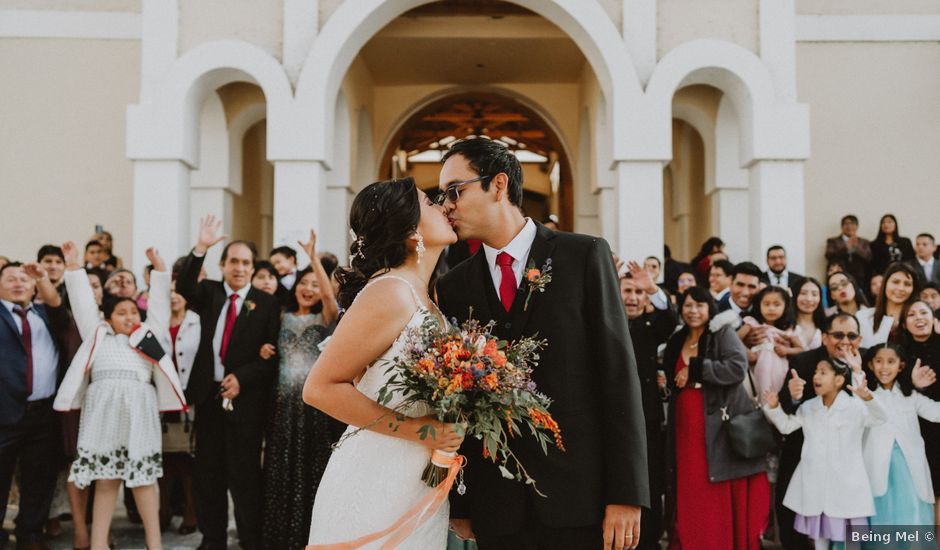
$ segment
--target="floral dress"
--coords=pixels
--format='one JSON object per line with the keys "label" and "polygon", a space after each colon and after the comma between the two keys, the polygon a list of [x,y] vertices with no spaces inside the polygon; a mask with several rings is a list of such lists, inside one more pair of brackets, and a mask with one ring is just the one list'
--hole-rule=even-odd
{"label": "floral dress", "polygon": [[126,335],[116,334],[109,329],[91,365],[90,382],[83,402],[77,447],[77,456],[72,464],[69,479],[82,489],[98,479],[120,479],[130,488],[154,484],[163,475],[161,451],[162,436],[156,392],[153,382],[153,366],[132,348]]}

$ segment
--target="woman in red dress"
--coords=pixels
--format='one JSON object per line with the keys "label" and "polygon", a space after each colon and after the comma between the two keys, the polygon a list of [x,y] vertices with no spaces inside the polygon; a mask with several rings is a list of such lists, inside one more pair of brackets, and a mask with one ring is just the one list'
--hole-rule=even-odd
{"label": "woman in red dress", "polygon": [[770,486],[766,475],[764,458],[745,459],[735,454],[724,428],[720,408],[727,405],[731,415],[752,408],[750,399],[742,386],[747,368],[746,350],[734,331],[741,318],[734,312],[719,314],[713,300],[705,287],[691,287],[680,298],[681,314],[685,326],[670,339],[664,355],[664,366],[672,372],[668,425],[669,503],[671,510],[670,548],[686,550],[748,550],[760,548],[760,537],[767,524],[770,502]]}

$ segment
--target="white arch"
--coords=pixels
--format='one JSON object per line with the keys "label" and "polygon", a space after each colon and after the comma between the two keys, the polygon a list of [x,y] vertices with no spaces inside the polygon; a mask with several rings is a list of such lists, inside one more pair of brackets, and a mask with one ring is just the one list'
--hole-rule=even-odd
{"label": "white arch", "polygon": [[450,96],[474,93],[497,95],[516,101],[534,112],[543,119],[558,139],[565,154],[570,162],[574,159],[568,138],[561,130],[560,126],[548,110],[528,96],[507,88],[496,86],[449,86],[429,94],[415,102],[409,108],[396,118],[383,139],[380,150],[383,155],[402,126],[414,115],[435,102]]}
{"label": "white arch", "polygon": [[[741,164],[747,164],[756,159],[804,159],[809,157],[809,123],[807,106],[795,103],[778,103],[771,75],[761,60],[751,52],[735,44],[721,40],[704,39],[686,42],[668,53],[658,64],[650,80],[646,93],[656,120],[668,120],[671,112],[674,93],[681,87],[696,84],[708,84],[721,90],[732,100],[741,123]],[[661,139],[660,147],[667,147],[671,140],[671,128]]]}
{"label": "white arch", "polygon": [[254,83],[261,87],[266,99],[269,123],[268,158],[278,158],[285,148],[282,144],[293,138],[286,131],[292,97],[291,87],[284,69],[276,59],[257,46],[239,40],[221,40],[203,44],[177,59],[167,73],[157,84],[153,95],[154,101],[131,106],[128,111],[128,157],[135,160],[152,159],[180,159],[192,166],[199,166],[198,135],[200,108],[207,94],[230,82],[241,81]]}
{"label": "white arch", "polygon": [[[341,4],[321,30],[301,71],[296,91],[292,135],[306,134],[304,139],[295,141],[292,152],[297,158],[318,159],[330,164],[332,155],[333,105],[343,78],[354,58],[370,38],[389,22],[410,9],[428,3],[432,0],[360,0]],[[624,128],[626,132],[636,131],[626,124],[628,105],[641,103],[642,91],[629,51],[609,16],[598,3],[573,0],[508,0],[541,15],[557,25],[575,41],[591,64],[609,104],[615,127]],[[612,135],[614,151],[619,151],[622,135]],[[318,121],[312,127],[314,131],[309,130],[310,121]]]}

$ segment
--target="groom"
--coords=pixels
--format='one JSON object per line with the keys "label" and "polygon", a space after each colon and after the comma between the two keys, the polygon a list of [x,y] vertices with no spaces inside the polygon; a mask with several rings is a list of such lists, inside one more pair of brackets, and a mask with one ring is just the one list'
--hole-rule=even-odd
{"label": "groom", "polygon": [[[645,428],[638,375],[610,247],[602,238],[552,231],[522,215],[522,169],[516,157],[499,143],[479,137],[458,142],[446,153],[439,181],[445,212],[460,239],[481,239],[483,249],[445,274],[436,285],[441,310],[461,322],[470,315],[484,322],[495,320],[495,335],[508,341],[531,335],[549,341],[533,374],[539,390],[554,400],[550,411],[561,427],[566,453],[550,446],[547,457],[529,433],[512,439],[512,449],[547,498],[539,497],[531,487],[502,477],[495,463],[483,458],[479,440],[467,438],[461,451],[470,459],[465,470],[467,494],[452,497],[452,524],[459,535],[476,537],[480,550],[527,549],[635,548],[639,541],[641,507],[649,507],[649,498]],[[532,292],[523,275],[533,267],[544,272],[549,259],[551,279],[543,293]]]}

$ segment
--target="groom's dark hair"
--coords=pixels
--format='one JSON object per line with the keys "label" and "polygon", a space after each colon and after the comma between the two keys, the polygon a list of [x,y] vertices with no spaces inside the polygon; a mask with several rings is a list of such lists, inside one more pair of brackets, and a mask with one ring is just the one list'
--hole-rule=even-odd
{"label": "groom's dark hair", "polygon": [[510,202],[521,209],[523,194],[523,174],[521,166],[515,155],[503,143],[486,138],[479,137],[456,141],[442,157],[442,163],[447,161],[451,156],[458,154],[467,159],[471,168],[480,176],[490,176],[482,181],[481,185],[484,191],[488,190],[493,176],[504,172],[508,179],[508,197]]}

